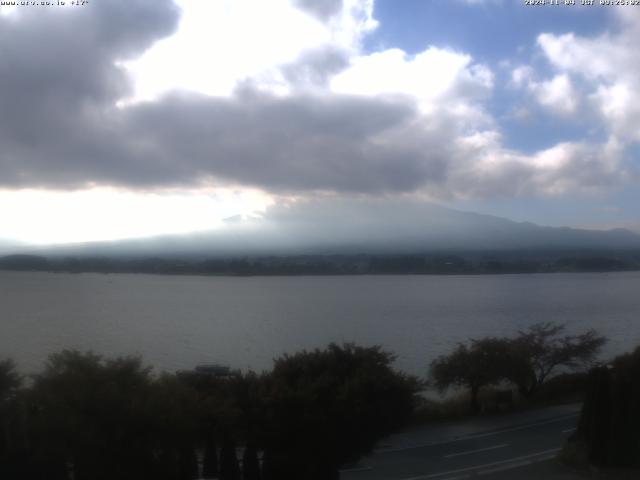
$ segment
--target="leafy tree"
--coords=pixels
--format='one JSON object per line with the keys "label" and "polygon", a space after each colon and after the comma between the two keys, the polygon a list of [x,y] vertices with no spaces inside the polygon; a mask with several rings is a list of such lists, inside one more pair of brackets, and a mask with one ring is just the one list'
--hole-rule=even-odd
{"label": "leafy tree", "polygon": [[135,358],[125,358],[113,360],[103,360],[100,356],[72,351],[51,355],[42,374],[36,377],[33,390],[34,402],[38,407],[42,423],[42,438],[47,441],[47,447],[58,450],[74,464],[76,478],[108,478],[117,474],[123,478],[131,478],[126,474],[133,470],[144,469],[138,463],[145,454],[136,448],[141,446],[144,426],[144,403],[141,398],[146,392],[150,383],[150,370],[142,367],[140,360]]}
{"label": "leafy tree", "polygon": [[579,440],[578,445],[583,445],[590,461],[598,466],[627,467],[640,467],[640,347],[637,347],[634,351],[617,357],[610,365],[593,368],[589,373],[588,387],[574,440]]}
{"label": "leafy tree", "polygon": [[[239,372],[233,372],[229,375],[221,376],[201,373],[197,371],[183,371],[176,374],[179,380],[195,392],[197,400],[197,417],[199,442],[204,445],[211,444],[215,446],[220,445],[229,432],[242,432],[245,422],[243,409],[241,404],[244,396],[243,391],[245,387],[245,377]],[[253,400],[257,402],[257,396]]]}
{"label": "leafy tree", "polygon": [[22,377],[17,373],[14,362],[9,359],[0,361],[0,478],[8,477],[11,473],[12,465],[15,456],[16,444],[22,442],[15,442],[15,423],[16,413],[15,396],[22,382]]}
{"label": "leafy tree", "polygon": [[198,462],[195,450],[192,446],[184,445],[178,451],[178,459],[179,457],[178,465],[179,473],[178,478],[181,480],[195,480],[199,478],[198,473]]}
{"label": "leafy tree", "polygon": [[640,383],[640,346],[637,346],[632,352],[623,354],[618,356],[613,360],[612,365],[613,368],[619,376],[631,382]]}
{"label": "leafy tree", "polygon": [[454,385],[469,388],[471,393],[471,410],[479,411],[478,394],[482,387],[507,380],[516,385],[522,397],[530,397],[556,371],[561,368],[569,368],[573,369],[585,366],[592,362],[606,340],[593,329],[577,335],[562,335],[566,326],[547,322],[536,324],[521,332],[514,338],[502,337],[489,337],[471,340],[469,345],[459,344],[453,352],[439,357],[431,363],[431,377],[436,387],[443,391]]}
{"label": "leafy tree", "polygon": [[22,382],[22,378],[16,371],[15,363],[11,359],[0,361],[0,402],[2,402],[13,396],[20,386]]}
{"label": "leafy tree", "polygon": [[226,435],[222,445],[220,456],[220,475],[219,473],[220,480],[240,480],[240,470],[236,450],[236,445],[228,434]]}
{"label": "leafy tree", "polygon": [[179,450],[191,447],[195,439],[201,407],[195,391],[174,375],[165,373],[150,384],[148,393],[145,397],[145,419],[150,429],[150,436],[156,440],[155,448],[171,448]]}
{"label": "leafy tree", "polygon": [[260,480],[260,467],[256,447],[252,444],[248,444],[245,448],[243,455],[243,459],[242,463],[243,467],[243,471],[242,480]]}
{"label": "leafy tree", "polygon": [[217,446],[215,440],[209,437],[205,442],[203,462],[202,473],[202,477],[206,479],[217,478],[219,471],[219,466],[217,452]]}
{"label": "leafy tree", "polygon": [[496,383],[504,378],[505,361],[508,357],[511,348],[507,339],[490,337],[482,339],[472,340],[469,346],[460,343],[451,354],[440,356],[431,363],[431,378],[435,385],[442,392],[452,386],[459,386],[469,388],[471,394],[470,405],[473,412],[479,412],[478,395],[481,387]]}
{"label": "leafy tree", "polygon": [[377,441],[401,427],[409,418],[413,409],[416,394],[420,385],[416,379],[397,372],[391,366],[394,356],[378,347],[365,348],[349,344],[341,345],[332,344],[323,350],[305,351],[277,359],[273,370],[265,379],[268,408],[268,421],[263,439],[265,447],[265,478],[308,480],[329,480],[338,478],[338,468],[344,463],[356,460],[373,449]]}
{"label": "leafy tree", "polygon": [[35,378],[29,401],[35,412],[32,416],[33,437],[39,440],[38,454],[64,458],[73,463],[76,480],[124,479],[147,478],[150,472],[159,471],[159,454],[165,462],[162,469],[163,478],[167,478],[167,472],[175,470],[178,476],[181,472],[181,461],[190,446],[190,392],[185,385],[168,376],[155,380],[151,375],[151,369],[143,366],[139,358],[132,357],[104,359],[96,354],[64,351],[50,357],[43,372]]}
{"label": "leafy tree", "polygon": [[573,369],[589,365],[595,358],[606,341],[605,337],[601,336],[593,329],[577,335],[563,335],[566,327],[552,322],[545,322],[535,324],[525,331],[521,331],[517,337],[511,341],[510,355],[505,364],[505,377],[512,381],[518,388],[521,395],[529,397],[550,377],[553,372],[562,367]]}

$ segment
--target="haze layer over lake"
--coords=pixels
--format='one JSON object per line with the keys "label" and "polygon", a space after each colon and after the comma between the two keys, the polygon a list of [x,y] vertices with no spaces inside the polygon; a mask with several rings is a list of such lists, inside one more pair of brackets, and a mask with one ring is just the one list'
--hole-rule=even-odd
{"label": "haze layer over lake", "polygon": [[398,355],[397,366],[407,372],[424,375],[430,360],[469,338],[493,335],[511,335],[533,323],[544,321],[566,323],[570,332],[596,328],[610,339],[603,354],[603,359],[640,345],[640,272],[593,274],[549,274],[477,276],[354,276],[332,277],[223,277],[161,276],[130,274],[65,274],[0,272],[2,319],[0,326],[0,357],[12,356],[24,372],[38,371],[47,355],[65,348],[92,350],[105,355],[142,354],[144,361],[160,370],[188,369],[200,363],[219,363],[242,369],[262,370],[271,367],[274,356],[324,346],[330,342],[354,342],[364,345],[379,344]]}

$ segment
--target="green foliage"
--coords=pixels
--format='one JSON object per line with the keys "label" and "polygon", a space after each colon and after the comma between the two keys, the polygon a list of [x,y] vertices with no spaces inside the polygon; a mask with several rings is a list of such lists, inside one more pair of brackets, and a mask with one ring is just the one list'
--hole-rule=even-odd
{"label": "green foliage", "polygon": [[[0,478],[45,478],[55,480],[67,477],[67,469],[71,469],[76,480],[98,480],[152,478],[163,480],[193,479],[197,477],[195,448],[205,448],[205,475],[218,475],[229,480],[267,478],[306,480],[329,480],[337,478],[339,466],[370,451],[379,439],[399,428],[410,418],[420,384],[416,379],[397,372],[392,368],[393,356],[377,347],[365,348],[349,344],[282,357],[277,360],[272,372],[261,375],[236,373],[223,377],[190,373],[154,375],[137,357],[105,358],[90,352],[65,351],[50,356],[41,373],[35,376],[31,385],[16,395],[20,381],[11,362],[0,363],[4,396],[10,398],[12,425],[1,425],[12,447],[8,450],[0,447]],[[244,446],[244,471],[240,472],[235,447]],[[260,472],[258,450],[264,451],[264,469]],[[218,459],[216,445],[223,445]]]}
{"label": "green foliage", "polygon": [[16,371],[15,363],[11,359],[0,361],[0,403],[1,403],[14,395],[21,385],[22,381],[22,377]]}
{"label": "green foliage", "polygon": [[157,448],[168,448],[179,450],[186,446],[191,447],[195,440],[198,429],[199,419],[202,415],[202,406],[198,401],[195,391],[174,375],[164,374],[149,384],[147,395],[144,400],[144,416],[147,428]]}
{"label": "green foliage", "polygon": [[471,407],[474,412],[479,410],[478,395],[481,387],[498,384],[503,381],[509,381],[515,385],[522,396],[531,397],[559,369],[575,369],[589,365],[607,340],[592,329],[577,335],[562,335],[566,326],[547,322],[533,325],[513,338],[505,337],[490,337],[471,340],[469,345],[459,344],[452,353],[438,357],[431,363],[430,374],[433,384],[442,391],[452,386],[459,386],[469,388],[471,392]]}
{"label": "green foliage", "polygon": [[506,364],[507,368],[505,377],[514,383],[523,397],[530,397],[558,368],[573,369],[586,366],[595,359],[601,348],[606,342],[606,338],[601,336],[593,329],[577,335],[563,335],[566,326],[547,322],[532,325],[528,330],[520,332],[518,336],[512,340],[511,353]]}
{"label": "green foliage", "polygon": [[504,378],[505,359],[509,357],[510,343],[505,339],[489,337],[482,339],[472,340],[470,346],[459,344],[451,354],[438,357],[431,365],[431,377],[436,387],[442,391],[454,385],[470,388],[471,393],[470,403],[473,411],[479,411],[478,396],[480,388],[484,386],[497,383]]}
{"label": "green foliage", "polygon": [[124,358],[112,360],[104,360],[95,354],[72,351],[64,351],[50,357],[42,374],[35,377],[30,402],[34,407],[33,425],[45,451],[54,452],[74,463],[76,478],[134,478],[135,473],[141,474],[148,465],[150,453],[144,446],[151,440],[146,407],[150,390],[150,369],[144,368],[139,358]]}
{"label": "green foliage", "polygon": [[570,372],[560,373],[551,377],[538,387],[533,399],[537,404],[566,403],[573,403],[582,401],[587,390],[587,372],[581,371],[576,372]]}
{"label": "green foliage", "polygon": [[7,478],[11,472],[9,464],[16,452],[24,443],[24,439],[18,439],[15,433],[17,421],[21,413],[17,407],[15,400],[16,395],[22,383],[22,378],[17,372],[14,362],[10,360],[0,361],[0,478]]}
{"label": "green foliage", "polygon": [[284,356],[276,361],[272,372],[265,380],[267,387],[269,429],[265,439],[270,449],[269,460],[276,464],[287,457],[288,468],[279,464],[273,467],[284,480],[293,472],[297,472],[297,478],[309,479],[332,478],[341,464],[357,459],[372,450],[378,440],[399,428],[408,420],[412,412],[419,383],[416,379],[394,371],[391,366],[394,356],[378,347],[365,348],[349,344],[341,345],[331,344],[327,349]]}
{"label": "green foliage", "polygon": [[248,444],[245,449],[243,453],[243,471],[242,480],[260,480],[261,477],[260,472],[260,466],[256,447],[252,444]]}
{"label": "green foliage", "polygon": [[589,462],[599,466],[626,467],[640,467],[640,346],[634,352],[617,357],[610,367],[604,366],[592,369],[589,375],[588,392],[582,410],[579,422],[576,441],[584,443]]}
{"label": "green foliage", "polygon": [[640,382],[640,347],[637,347],[633,352],[621,355],[615,358],[612,365],[619,378],[629,381],[636,382]]}
{"label": "green foliage", "polygon": [[199,427],[199,435],[203,443],[215,440],[221,441],[225,432],[243,430],[246,424],[245,409],[249,408],[249,402],[258,402],[260,394],[247,391],[255,386],[257,376],[253,374],[243,375],[239,372],[233,372],[231,376],[220,377],[213,375],[202,374],[195,371],[183,371],[176,375],[177,379],[195,393],[197,406],[196,414]]}
{"label": "green foliage", "polygon": [[185,468],[193,472],[193,445],[195,426],[195,393],[187,385],[168,374],[156,379],[137,357],[106,359],[89,352],[64,351],[50,357],[42,373],[35,377],[27,399],[31,412],[28,423],[31,435],[38,442],[32,446],[36,456],[52,456],[72,463],[76,479],[123,479],[146,478],[150,472],[163,472],[165,478],[185,478]]}
{"label": "green foliage", "polygon": [[217,446],[215,442],[211,439],[205,442],[203,462],[202,469],[202,474],[203,478],[208,479],[217,477],[219,472],[219,465],[217,453]]}
{"label": "green foliage", "polygon": [[228,435],[223,442],[220,455],[220,474],[219,476],[220,480],[240,480],[240,469],[236,451],[236,445]]}

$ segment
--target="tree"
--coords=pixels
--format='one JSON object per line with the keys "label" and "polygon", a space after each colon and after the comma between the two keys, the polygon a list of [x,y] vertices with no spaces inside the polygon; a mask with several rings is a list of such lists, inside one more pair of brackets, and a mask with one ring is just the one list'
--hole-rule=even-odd
{"label": "tree", "polygon": [[220,480],[240,480],[240,470],[236,450],[236,445],[232,438],[227,433],[223,442],[220,455],[220,469],[219,476]]}
{"label": "tree", "polygon": [[188,455],[192,440],[190,390],[172,376],[164,376],[157,380],[152,377],[150,368],[143,366],[140,358],[132,357],[105,359],[95,354],[72,351],[65,351],[50,356],[43,373],[35,377],[29,400],[33,411],[31,422],[38,454],[73,462],[75,478],[96,480],[117,478],[122,479],[147,478],[150,472],[158,471],[158,453],[166,461],[162,468],[164,476],[174,469],[180,473],[187,464]]}
{"label": "tree", "polygon": [[203,460],[202,473],[202,477],[206,479],[217,478],[219,471],[219,466],[217,452],[217,446],[215,441],[213,438],[205,439],[204,455]]}
{"label": "tree", "polygon": [[14,362],[9,359],[0,362],[0,478],[5,478],[9,473],[12,466],[13,455],[18,443],[23,443],[15,441],[12,425],[16,423],[16,413],[15,396],[22,383],[22,377],[17,373]]}
{"label": "tree", "polygon": [[[153,380],[148,390],[148,394],[144,396],[144,411],[142,415],[145,423],[145,431],[148,435],[143,441],[147,448],[154,452],[161,452],[164,464],[163,478],[180,479],[197,478],[197,459],[195,455],[195,447],[199,440],[197,433],[201,405],[193,388],[186,384],[182,379],[175,375],[165,373]],[[152,475],[147,474],[143,476],[151,479]]]}
{"label": "tree", "polygon": [[22,382],[22,378],[16,371],[15,363],[11,359],[0,361],[0,403],[13,396],[20,386]]}
{"label": "tree", "polygon": [[470,345],[459,344],[451,354],[440,356],[431,363],[431,377],[436,387],[443,391],[454,385],[469,388],[471,393],[471,410],[479,411],[478,394],[482,387],[507,380],[516,385],[522,397],[530,397],[559,368],[577,368],[585,366],[592,362],[606,340],[593,329],[577,335],[562,335],[566,326],[548,322],[536,324],[521,332],[515,338],[501,337],[489,337],[471,340]]}
{"label": "tree", "polygon": [[50,356],[43,373],[36,377],[33,390],[34,401],[38,406],[44,429],[42,433],[48,448],[61,449],[60,453],[73,462],[76,478],[106,479],[115,476],[127,478],[144,470],[142,449],[144,421],[142,396],[147,393],[150,382],[150,370],[143,367],[139,359],[129,358],[106,360],[94,354],[71,351],[64,351]]}
{"label": "tree", "polygon": [[589,365],[594,359],[607,340],[592,329],[577,335],[562,335],[567,327],[550,322],[544,322],[533,325],[526,330],[519,332],[518,336],[511,341],[509,360],[505,364],[506,368],[505,376],[517,386],[521,396],[530,397],[549,378],[554,371],[561,367],[573,369]]}
{"label": "tree", "polygon": [[396,372],[391,365],[395,357],[378,347],[359,347],[352,344],[339,345],[331,344],[325,350],[304,351],[291,356],[286,355],[276,360],[273,371],[265,378],[268,416],[263,437],[265,478],[308,480],[329,480],[338,478],[338,468],[344,463],[356,460],[373,449],[377,441],[401,427],[409,418],[413,409],[416,394],[420,386],[415,378]]}
{"label": "tree", "polygon": [[500,382],[505,376],[504,369],[505,361],[508,357],[509,343],[507,339],[490,337],[488,338],[472,340],[469,346],[461,343],[451,354],[441,356],[432,362],[430,369],[431,378],[437,388],[442,392],[452,386],[459,386],[469,388],[471,393],[470,406],[471,410],[475,412],[479,411],[478,395],[481,387]]}
{"label": "tree", "polygon": [[627,467],[640,466],[640,346],[632,352],[619,356],[608,366],[601,366],[590,371],[588,387],[574,439],[577,445],[583,445],[590,461],[598,466]]}
{"label": "tree", "polygon": [[243,455],[243,459],[242,463],[243,467],[242,478],[244,480],[260,480],[260,467],[256,447],[252,444],[248,444],[245,448]]}

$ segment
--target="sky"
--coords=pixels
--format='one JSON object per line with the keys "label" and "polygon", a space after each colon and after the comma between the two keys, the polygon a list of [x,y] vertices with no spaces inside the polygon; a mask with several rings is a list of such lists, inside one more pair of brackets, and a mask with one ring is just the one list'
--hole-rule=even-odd
{"label": "sky", "polygon": [[394,215],[421,223],[431,203],[546,225],[640,230],[640,174],[640,49],[640,6],[564,5],[527,6],[516,0],[91,0],[83,2],[37,2],[0,8],[0,241],[44,245],[232,229],[245,220],[254,225],[290,210],[289,219],[328,229],[351,202],[377,219],[382,230]]}

